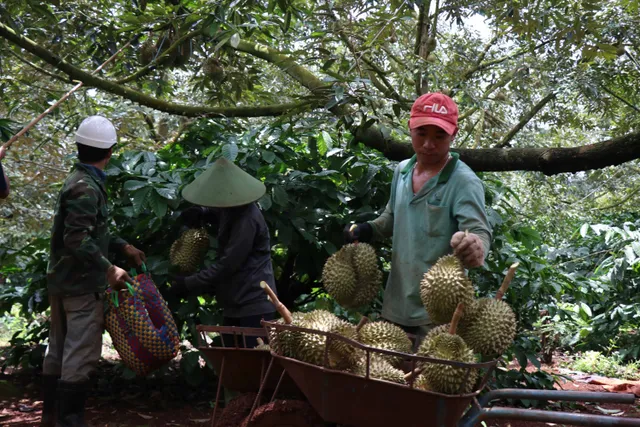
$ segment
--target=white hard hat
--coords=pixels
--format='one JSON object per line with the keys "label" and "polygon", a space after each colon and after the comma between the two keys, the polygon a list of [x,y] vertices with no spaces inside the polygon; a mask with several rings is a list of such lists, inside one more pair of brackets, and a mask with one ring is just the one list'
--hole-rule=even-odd
{"label": "white hard hat", "polygon": [[83,120],[78,129],[75,138],[76,142],[89,146],[103,149],[107,149],[113,146],[117,141],[117,136],[115,127],[107,118],[100,116],[89,116]]}

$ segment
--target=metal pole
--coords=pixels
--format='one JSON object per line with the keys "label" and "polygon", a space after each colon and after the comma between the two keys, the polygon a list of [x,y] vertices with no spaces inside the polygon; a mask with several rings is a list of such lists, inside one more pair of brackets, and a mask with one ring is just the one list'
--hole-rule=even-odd
{"label": "metal pole", "polygon": [[[56,108],[78,89],[84,85],[84,82],[80,82],[75,86],[55,103],[34,119],[26,126],[17,133],[8,141],[2,146],[7,149],[21,136],[27,132],[48,114]],[[133,40],[133,39],[129,41],[115,53],[90,74],[94,74],[98,72],[124,50],[128,47]]]}
{"label": "metal pole", "polygon": [[478,398],[479,403],[481,407],[485,407],[489,402],[499,399],[514,399],[547,400],[570,401],[627,404],[634,404],[636,395],[629,393],[590,392],[551,390],[513,389],[498,389],[493,390]]}
{"label": "metal pole", "polygon": [[565,424],[580,426],[640,426],[640,419],[636,418],[623,418],[619,417],[595,415],[547,411],[542,410],[522,409],[494,407],[489,409],[483,410],[478,420],[479,421],[494,419],[505,419]]}

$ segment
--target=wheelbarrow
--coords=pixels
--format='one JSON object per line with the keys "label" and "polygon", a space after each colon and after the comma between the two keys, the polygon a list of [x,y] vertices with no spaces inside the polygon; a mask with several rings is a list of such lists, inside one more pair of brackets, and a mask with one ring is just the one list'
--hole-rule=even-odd
{"label": "wheelbarrow", "polygon": [[[537,410],[497,407],[487,408],[488,404],[495,400],[524,398],[532,400],[585,401],[604,403],[633,404],[636,397],[632,394],[510,389],[496,390],[480,395],[497,363],[497,360],[481,363],[467,364],[372,348],[336,334],[266,321],[262,321],[263,325],[267,331],[289,330],[323,335],[328,340],[340,340],[366,352],[366,374],[362,376],[328,368],[327,357],[325,352],[325,366],[313,365],[293,358],[282,356],[271,350],[272,359],[270,365],[280,364],[298,386],[322,423],[335,423],[342,426],[365,427],[401,426],[406,427],[470,427],[479,425],[483,421],[494,419],[526,420],[588,426],[640,426],[640,419]],[[414,388],[417,362],[427,362],[454,366],[467,369],[467,376],[472,368],[484,372],[470,393],[452,395]],[[407,386],[369,377],[369,360],[374,353],[403,357],[411,367],[406,377],[408,381]],[[252,424],[251,413],[243,425],[251,427],[281,426],[296,427],[315,425],[306,421],[296,424],[289,420],[284,424],[278,422],[276,417],[271,424]]]}
{"label": "wheelbarrow", "polygon": [[[212,365],[215,373],[218,377],[218,381],[211,426],[215,426],[217,408],[221,399],[221,387],[240,393],[258,393],[252,409],[257,406],[260,396],[265,392],[272,392],[272,400],[280,393],[286,396],[301,396],[300,390],[280,365],[271,363],[272,357],[270,351],[256,348],[247,348],[246,337],[258,337],[263,339],[267,338],[266,329],[228,326],[197,325],[198,339],[198,349],[202,352]],[[220,345],[215,345],[213,340],[208,339],[208,333],[227,334],[233,336],[233,347],[225,346],[224,338],[220,340]]]}

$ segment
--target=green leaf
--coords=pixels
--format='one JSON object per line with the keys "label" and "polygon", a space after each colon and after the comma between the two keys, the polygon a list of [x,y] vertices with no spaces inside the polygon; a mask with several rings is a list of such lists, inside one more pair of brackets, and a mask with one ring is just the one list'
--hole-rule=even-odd
{"label": "green leaf", "polygon": [[258,201],[258,203],[263,211],[268,211],[272,206],[273,202],[271,196],[268,194],[264,194]]}
{"label": "green leaf", "polygon": [[587,316],[589,318],[593,317],[593,315],[590,307],[585,303],[580,303],[580,308]]}
{"label": "green leaf", "polygon": [[144,187],[148,185],[148,182],[135,180],[129,180],[124,183],[123,189],[126,191],[134,191]]}
{"label": "green leaf", "polygon": [[262,157],[267,163],[271,163],[275,160],[276,156],[272,151],[264,150],[262,150]]}
{"label": "green leaf", "polygon": [[277,204],[283,207],[287,206],[289,199],[288,195],[284,188],[281,186],[276,186],[275,188],[274,186],[273,197],[273,201]]}
{"label": "green leaf", "polygon": [[223,157],[232,162],[236,159],[239,150],[237,144],[232,142],[232,143],[225,144],[222,148],[222,153]]}
{"label": "green leaf", "polygon": [[151,193],[153,194],[149,200],[149,204],[151,208],[154,212],[157,217],[160,218],[164,217],[166,213],[168,207],[167,203],[163,198],[156,194]]}
{"label": "green leaf", "polygon": [[135,213],[138,214],[141,212],[144,205],[152,189],[151,187],[145,187],[137,191],[132,194],[132,205]]}
{"label": "green leaf", "polygon": [[176,199],[176,197],[175,190],[171,188],[164,188],[160,187],[162,188],[155,188],[156,192],[161,196],[166,199],[172,200]]}

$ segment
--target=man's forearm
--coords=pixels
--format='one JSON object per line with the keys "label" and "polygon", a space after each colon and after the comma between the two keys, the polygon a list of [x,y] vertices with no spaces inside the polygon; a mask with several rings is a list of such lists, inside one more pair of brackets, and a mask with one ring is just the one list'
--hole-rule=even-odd
{"label": "man's forearm", "polygon": [[381,215],[377,218],[368,222],[372,225],[373,231],[373,236],[375,240],[382,240],[389,237],[393,236],[393,228],[394,216],[389,204],[388,203],[386,207]]}

